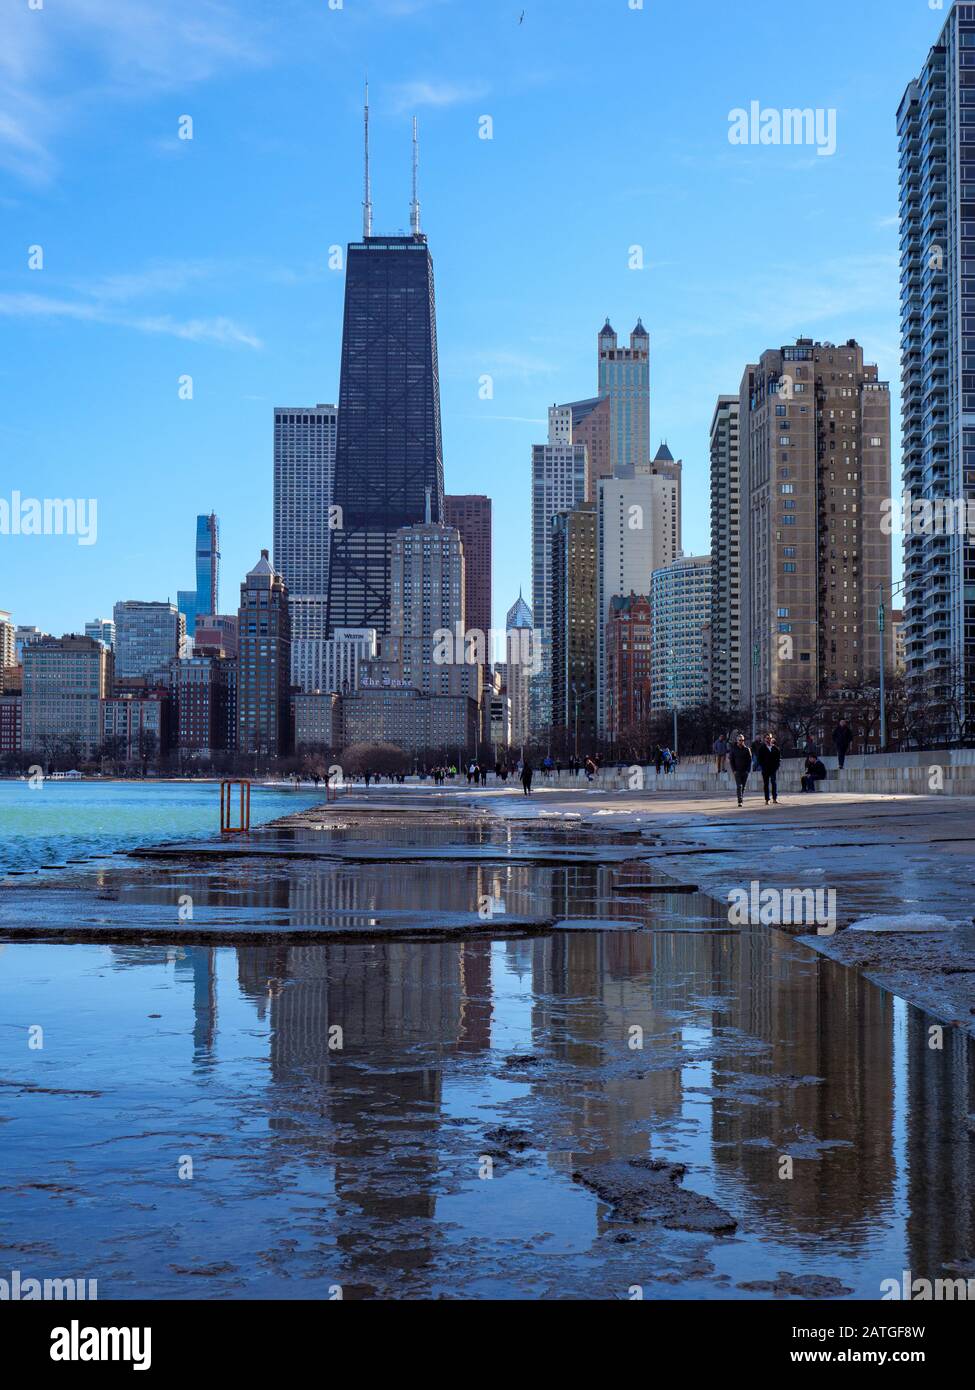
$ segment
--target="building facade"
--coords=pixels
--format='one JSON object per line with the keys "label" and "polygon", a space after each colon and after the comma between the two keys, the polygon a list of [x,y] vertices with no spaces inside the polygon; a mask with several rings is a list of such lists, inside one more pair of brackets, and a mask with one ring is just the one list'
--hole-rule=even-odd
{"label": "building facade", "polygon": [[534,626],[532,611],[520,592],[518,599],[508,612],[506,619],[506,661],[503,665],[502,687],[511,702],[511,747],[520,750],[526,746],[531,736],[531,697],[536,668],[539,664],[539,636]]}
{"label": "building facade", "polygon": [[341,710],[341,696],[334,693],[318,692],[314,693],[298,693],[293,696],[294,743],[297,753],[321,750],[337,751],[342,745]]}
{"label": "building facade", "polygon": [[17,664],[16,642],[15,638],[16,628],[12,622],[10,612],[0,611],[0,670]]}
{"label": "building facade", "polygon": [[712,581],[710,556],[681,556],[665,567],[654,572],[651,578],[650,601],[652,628],[651,710],[655,716],[670,711],[696,709],[708,703],[708,683]]}
{"label": "building facade", "polygon": [[639,319],[630,339],[629,347],[620,347],[616,333],[608,319],[598,337],[598,395],[609,402],[609,442],[611,474],[647,463],[650,457],[649,439],[650,417],[650,337]]}
{"label": "building facade", "polygon": [[676,530],[679,485],[675,480],[655,471],[649,460],[639,467],[625,469],[617,476],[599,481],[597,507],[597,716],[600,733],[608,732],[605,673],[605,643],[613,597],[647,593],[652,572],[671,563],[678,551],[679,541]]}
{"label": "building facade", "polygon": [[466,582],[465,559],[460,533],[456,529],[431,522],[401,529],[394,535],[391,558],[391,636],[383,643],[383,660],[398,663],[399,674],[410,687],[432,695],[463,694],[480,702],[482,665],[467,661]]}
{"label": "building facade", "polygon": [[479,745],[480,732],[478,705],[468,697],[429,695],[405,686],[392,684],[363,688],[340,699],[343,739],[346,748],[362,743],[385,742],[414,754],[427,754],[435,760],[442,759],[454,762],[474,753]]}
{"label": "building facade", "polygon": [[716,403],[710,430],[711,571],[710,690],[709,699],[723,711],[737,711],[742,704],[740,471],[739,466],[739,396],[721,395]]}
{"label": "building facade", "polygon": [[745,702],[764,712],[787,698],[816,698],[823,692],[878,680],[882,646],[886,669],[891,669],[891,633],[878,633],[877,598],[891,586],[891,536],[884,519],[891,492],[889,387],[878,380],[877,367],[864,364],[863,350],[853,339],[840,346],[800,338],[796,344],[765,352],[743,375],[739,406],[739,450],[741,486],[742,670]]}
{"label": "building facade", "polygon": [[647,596],[633,593],[627,596],[613,596],[605,638],[606,682],[606,736],[613,743],[622,737],[641,738],[651,714],[652,666],[652,620],[650,600]]}
{"label": "building facade", "polygon": [[112,693],[114,655],[99,641],[84,636],[69,635],[60,639],[48,638],[30,642],[24,646],[22,747],[49,759],[62,750],[77,749],[82,757],[93,758],[101,742],[101,702]]}
{"label": "building facade", "polygon": [[22,749],[22,712],[23,706],[22,693],[0,693],[0,756],[18,754]]}
{"label": "building facade", "polygon": [[157,691],[141,695],[111,696],[101,701],[100,718],[100,745],[118,762],[154,761],[169,750],[170,742],[170,701],[167,692]]}
{"label": "building facade", "polygon": [[238,615],[200,614],[197,620],[197,627],[194,643],[194,650],[198,654],[220,655],[231,660],[238,655]]}
{"label": "building facade", "polygon": [[85,623],[85,635],[100,641],[110,650],[114,651],[115,643],[115,624],[111,619],[101,618]]}
{"label": "building facade", "polygon": [[531,724],[533,734],[540,734],[552,726],[551,692],[552,558],[551,538],[553,518],[559,513],[571,511],[586,499],[587,473],[587,456],[584,444],[558,442],[559,422],[558,407],[550,413],[550,442],[534,446],[532,457],[532,610],[540,646],[541,670],[532,683]]}
{"label": "building facade", "polygon": [[115,643],[115,673],[118,678],[153,678],[161,672],[167,672],[172,662],[184,654],[186,635],[186,619],[175,604],[164,602],[122,601],[114,605]]}
{"label": "building facade", "polygon": [[237,711],[237,747],[239,752],[257,756],[280,757],[291,751],[290,704],[290,617],[287,588],[282,578],[271,566],[268,551],[263,549],[260,559],[242,584],[238,620]]}
{"label": "building facade", "polygon": [[564,744],[584,755],[594,749],[597,732],[596,714],[597,535],[595,503],[587,502],[554,517],[552,532],[553,612],[552,621],[552,729],[563,731]]}
{"label": "building facade", "polygon": [[972,692],[975,688],[975,529],[956,522],[975,502],[975,66],[975,4],[954,4],[917,78],[909,83],[897,114],[900,155],[900,212],[903,487],[907,503],[949,504],[947,524],[909,524],[904,528],[904,644],[908,679],[945,700],[944,734],[955,738],[973,714]]}
{"label": "building facade", "polygon": [[275,407],[274,420],[273,564],[288,587],[292,634],[292,683],[302,689],[315,689],[306,684],[309,673],[322,663],[322,643],[328,638],[327,613],[331,534],[339,519],[333,503],[338,424],[338,408],[328,403],[309,407]]}
{"label": "building facade", "polygon": [[174,663],[172,673],[172,698],[175,712],[176,736],[174,741],[181,755],[206,761],[215,753],[236,748],[236,722],[234,716],[236,681],[236,662],[234,658],[197,654]]}
{"label": "building facade", "polygon": [[492,503],[490,497],[479,495],[446,495],[445,500],[445,523],[459,532],[463,547],[465,574],[465,621],[468,629],[485,635],[485,646],[492,627]]}
{"label": "building facade", "polygon": [[332,531],[326,636],[339,627],[373,627],[383,636],[389,634],[391,617],[391,553],[394,534],[403,527],[423,523],[429,495],[432,522],[444,520],[443,465],[433,263],[425,236],[416,229],[411,236],[384,237],[368,235],[348,247],[335,472],[334,501],[341,513],[341,527]]}

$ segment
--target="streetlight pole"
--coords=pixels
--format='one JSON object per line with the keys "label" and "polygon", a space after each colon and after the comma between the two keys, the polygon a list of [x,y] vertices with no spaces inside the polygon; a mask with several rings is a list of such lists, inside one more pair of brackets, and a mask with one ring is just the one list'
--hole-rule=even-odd
{"label": "streetlight pole", "polygon": [[882,586],[878,585],[878,628],[880,640],[880,655],[879,659],[880,677],[880,753],[886,752],[887,744],[887,732],[884,635],[886,626],[886,617],[884,599],[884,592]]}
{"label": "streetlight pole", "polygon": [[754,642],[753,647],[752,661],[753,671],[752,698],[752,744],[757,737],[757,684],[760,655],[759,642]]}
{"label": "streetlight pole", "polygon": [[[877,585],[878,602],[879,664],[880,710],[880,753],[886,752],[888,731],[887,726],[886,699],[885,642],[886,619],[885,592],[883,585]],[[905,588],[905,581],[901,581],[891,588],[891,604],[895,594]]]}

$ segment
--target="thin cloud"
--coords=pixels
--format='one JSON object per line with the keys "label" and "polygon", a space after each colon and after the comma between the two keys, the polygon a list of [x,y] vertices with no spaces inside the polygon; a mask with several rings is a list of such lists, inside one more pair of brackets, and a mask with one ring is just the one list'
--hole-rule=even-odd
{"label": "thin cloud", "polygon": [[116,312],[102,303],[60,299],[33,294],[0,294],[0,315],[25,319],[60,319],[101,324],[153,335],[171,336],[184,340],[228,346],[243,346],[258,350],[264,345],[258,337],[229,318],[222,316],[181,320],[168,315],[138,316]]}
{"label": "thin cloud", "polygon": [[[29,10],[25,4],[5,4],[0,12],[0,166],[27,183],[43,184],[51,181],[58,165],[53,151],[61,134],[77,120],[83,107],[99,100],[152,96],[162,91],[179,90],[234,67],[255,66],[267,61],[267,49],[260,41],[261,30],[221,0],[194,0],[193,5],[161,5],[155,0],[58,0],[56,21],[47,11]],[[86,74],[83,94],[70,72],[79,66]]]}
{"label": "thin cloud", "polygon": [[447,108],[479,99],[487,94],[488,88],[484,83],[463,84],[440,81],[424,81],[420,80],[396,85],[390,89],[389,100],[391,110],[398,114],[416,111],[423,108]]}

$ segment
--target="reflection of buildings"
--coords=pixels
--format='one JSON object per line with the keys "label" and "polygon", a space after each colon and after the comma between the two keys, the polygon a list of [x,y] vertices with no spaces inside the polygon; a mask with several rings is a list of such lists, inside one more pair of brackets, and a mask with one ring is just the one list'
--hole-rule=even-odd
{"label": "reflection of buildings", "polygon": [[[835,1231],[849,1247],[864,1243],[889,1210],[897,1176],[892,1137],[894,1113],[893,999],[853,971],[819,957],[808,957],[783,934],[761,928],[730,938],[716,938],[732,947],[713,961],[712,989],[720,1004],[710,1015],[714,1030],[738,1029],[743,1038],[761,1040],[767,1047],[747,1058],[719,1056],[713,1063],[713,1086],[736,1086],[754,1074],[756,1095],[767,1097],[762,1103],[716,1105],[712,1122],[716,1161],[740,1174],[745,1190],[767,1219],[770,1212],[795,1234]],[[843,1145],[796,1159],[793,1180],[780,1179],[778,1160],[804,1137]]]}
{"label": "reflection of buildings", "polygon": [[[308,1124],[304,1158],[334,1170],[334,1187],[338,1203],[336,1244],[342,1255],[356,1259],[357,1278],[367,1281],[379,1231],[386,1235],[377,1281],[431,1262],[434,1227],[412,1228],[409,1223],[435,1216],[443,1055],[463,1042],[463,948],[456,944],[387,942],[238,951],[240,989],[269,1011],[272,1085],[297,1090]],[[319,1139],[313,1112],[328,1118],[327,1143]],[[330,1046],[330,1028],[341,1028],[341,1047]],[[293,1154],[293,1135],[285,1130],[288,1157]],[[396,1144],[408,1125],[409,1144]]]}
{"label": "reflection of buildings", "polygon": [[[972,1046],[963,1028],[944,1027],[942,1050],[932,1048],[930,1031],[937,1021],[912,1009],[906,1011],[906,1131],[908,1268],[919,1278],[943,1277],[942,1263],[964,1252],[970,1263],[975,1257],[975,1149],[970,1118],[975,1112],[975,1071]],[[971,1263],[960,1273],[970,1277],[974,1270]]]}
{"label": "reflection of buildings", "polygon": [[185,981],[192,984],[194,1025],[193,1029],[194,1059],[196,1063],[212,1063],[217,1029],[217,982],[216,969],[217,951],[213,948],[187,946],[169,947],[127,946],[110,946],[109,950],[116,970],[173,963],[177,983]]}

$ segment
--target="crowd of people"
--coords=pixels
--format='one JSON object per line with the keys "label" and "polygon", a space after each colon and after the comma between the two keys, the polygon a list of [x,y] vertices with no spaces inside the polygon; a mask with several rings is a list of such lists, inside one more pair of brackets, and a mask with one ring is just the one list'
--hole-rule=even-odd
{"label": "crowd of people", "polygon": [[[536,768],[529,757],[511,762],[498,761],[493,766],[473,760],[466,765],[446,764],[418,769],[421,783],[431,777],[436,787],[466,776],[468,787],[486,787],[492,772],[497,783],[506,785],[510,778],[518,778],[525,796],[532,796],[536,773],[548,780],[554,776],[560,781],[565,773],[572,778],[584,777],[592,783],[601,768],[601,759],[593,756],[570,758],[564,762],[546,755]],[[778,776],[783,756],[774,734],[770,732],[748,743],[743,733],[720,735],[713,745],[717,774],[732,773],[739,807],[743,805],[750,777],[754,774],[760,775],[765,804],[778,804]],[[827,779],[827,770],[815,742],[809,738],[804,747],[805,760],[801,780],[802,793],[815,793],[818,783]],[[847,720],[841,719],[833,731],[832,740],[839,768],[843,768],[853,741],[853,733]],[[650,759],[657,775],[669,775],[678,767],[679,759],[676,750],[657,744]],[[406,773],[384,774],[366,773],[361,777],[367,787],[385,778],[391,784],[405,784]]]}

